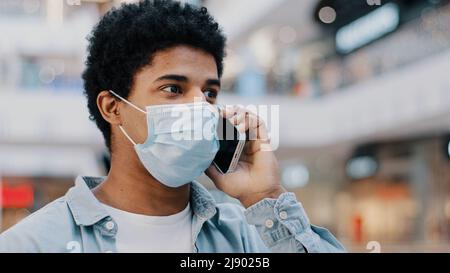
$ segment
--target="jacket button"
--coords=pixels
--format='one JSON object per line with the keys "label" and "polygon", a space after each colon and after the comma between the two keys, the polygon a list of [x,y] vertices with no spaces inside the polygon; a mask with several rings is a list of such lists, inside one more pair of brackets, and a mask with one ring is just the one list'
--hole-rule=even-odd
{"label": "jacket button", "polygon": [[286,211],[281,211],[279,214],[280,219],[285,220],[286,220],[288,216]]}
{"label": "jacket button", "polygon": [[271,219],[267,219],[265,222],[265,226],[268,228],[272,228],[274,224],[274,223]]}
{"label": "jacket button", "polygon": [[108,221],[107,223],[106,221],[105,227],[107,230],[111,230],[114,229],[115,224],[114,223],[113,221]]}

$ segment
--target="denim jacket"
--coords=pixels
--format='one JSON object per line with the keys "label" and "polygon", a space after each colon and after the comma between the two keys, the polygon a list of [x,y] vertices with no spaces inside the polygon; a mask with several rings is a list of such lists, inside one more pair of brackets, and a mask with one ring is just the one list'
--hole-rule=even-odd
{"label": "denim jacket", "polygon": [[[302,206],[296,199],[294,193],[284,193],[277,199],[265,199],[246,209],[231,203],[216,204],[210,193],[199,183],[194,181],[191,185],[191,192],[190,203],[193,211],[192,226],[192,252],[340,252],[345,251],[343,247],[329,231],[323,228],[311,225]],[[21,221],[11,228],[0,234],[0,252],[117,252],[115,238],[118,228],[117,224],[91,192],[91,188],[95,187],[105,179],[101,177],[78,177],[74,186],[62,197],[52,202]]]}

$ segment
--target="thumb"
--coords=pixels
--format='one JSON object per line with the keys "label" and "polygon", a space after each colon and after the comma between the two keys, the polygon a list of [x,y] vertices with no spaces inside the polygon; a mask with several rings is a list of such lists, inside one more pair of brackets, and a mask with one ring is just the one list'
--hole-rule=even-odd
{"label": "thumb", "polygon": [[206,175],[215,183],[220,183],[221,179],[222,181],[223,176],[217,169],[214,165],[210,165],[206,171],[205,172]]}

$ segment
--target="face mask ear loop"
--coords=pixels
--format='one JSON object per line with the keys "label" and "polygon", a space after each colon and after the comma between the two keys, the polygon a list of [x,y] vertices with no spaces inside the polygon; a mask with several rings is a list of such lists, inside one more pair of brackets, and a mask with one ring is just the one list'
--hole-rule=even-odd
{"label": "face mask ear loop", "polygon": [[122,131],[124,135],[128,138],[133,145],[137,145],[136,144],[126,132],[120,124],[119,126],[120,130]]}
{"label": "face mask ear loop", "polygon": [[108,91],[113,94],[115,96],[129,105],[139,111],[145,114],[147,114],[147,112],[138,107],[122,97],[113,91],[111,90]]}

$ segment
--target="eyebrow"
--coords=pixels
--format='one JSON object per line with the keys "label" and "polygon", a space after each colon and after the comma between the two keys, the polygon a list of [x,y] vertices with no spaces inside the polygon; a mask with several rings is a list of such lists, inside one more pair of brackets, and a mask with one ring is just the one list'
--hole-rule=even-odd
{"label": "eyebrow", "polygon": [[221,87],[221,85],[220,80],[216,79],[209,79],[207,80],[206,81],[206,85],[215,85],[219,87]]}
{"label": "eyebrow", "polygon": [[[171,74],[167,74],[169,75],[164,75],[156,79],[155,81],[172,80],[180,82],[187,82],[189,81],[188,77],[181,75]],[[220,80],[218,79],[207,79],[205,83],[207,84],[205,85],[215,85],[219,87],[221,86]]]}
{"label": "eyebrow", "polygon": [[188,80],[189,79],[185,76],[172,74],[167,74],[169,75],[164,75],[156,79],[155,81],[172,80],[182,82],[187,82]]}

